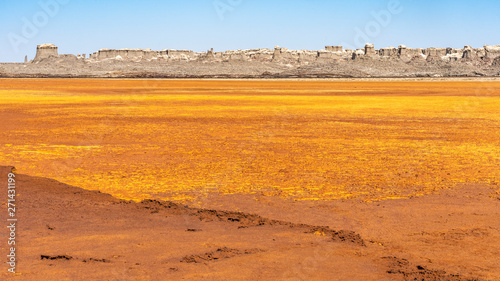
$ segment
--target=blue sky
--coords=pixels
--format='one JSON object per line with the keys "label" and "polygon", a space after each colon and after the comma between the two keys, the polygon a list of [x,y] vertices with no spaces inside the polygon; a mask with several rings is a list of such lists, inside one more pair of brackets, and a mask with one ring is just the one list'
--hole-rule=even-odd
{"label": "blue sky", "polygon": [[350,48],[361,48],[367,41],[379,48],[404,44],[410,47],[451,47],[462,48],[465,44],[480,48],[485,44],[495,45],[500,43],[500,1],[488,0],[467,1],[459,0],[448,1],[408,0],[346,0],[338,1],[316,0],[301,1],[297,0],[186,0],[177,1],[129,0],[56,0],[20,1],[0,0],[0,62],[22,62],[26,54],[30,60],[35,56],[36,45],[43,43],[55,43],[59,48],[59,53],[92,53],[101,48],[149,48],[154,50],[169,49],[190,49],[201,52],[214,47],[216,51],[257,48],[272,48],[277,45],[291,49],[320,50],[326,45],[343,45]]}

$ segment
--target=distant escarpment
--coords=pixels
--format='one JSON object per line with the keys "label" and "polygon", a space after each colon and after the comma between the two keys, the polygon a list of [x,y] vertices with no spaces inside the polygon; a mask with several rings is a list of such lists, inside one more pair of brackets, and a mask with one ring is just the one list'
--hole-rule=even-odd
{"label": "distant escarpment", "polygon": [[37,45],[37,52],[35,58],[29,62],[26,57],[25,63],[8,63],[0,64],[0,77],[31,77],[130,78],[367,78],[371,77],[375,78],[450,77],[500,77],[500,45],[492,46],[486,45],[482,48],[473,48],[467,45],[463,49],[449,48],[409,48],[404,46],[375,49],[374,44],[366,44],[365,48],[356,50],[345,49],[341,46],[326,46],[324,50],[315,51],[305,50],[289,50],[284,48],[243,50],[216,52],[212,49],[206,52],[196,52],[188,50],[167,50],[155,51],[148,49],[102,49],[88,56],[84,54],[72,55],[59,55],[56,45],[51,44]]}

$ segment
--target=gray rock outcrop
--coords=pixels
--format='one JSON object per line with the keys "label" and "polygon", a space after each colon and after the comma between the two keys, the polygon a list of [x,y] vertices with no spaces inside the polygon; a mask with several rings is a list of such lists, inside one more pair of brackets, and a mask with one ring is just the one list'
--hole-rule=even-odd
{"label": "gray rock outcrop", "polygon": [[485,58],[488,59],[492,59],[492,60],[500,56],[500,45],[486,45],[484,46],[485,54]]}
{"label": "gray rock outcrop", "polygon": [[365,55],[368,56],[375,56],[376,54],[376,52],[373,44],[369,43],[368,42],[365,46]]}
{"label": "gray rock outcrop", "polygon": [[402,45],[378,49],[372,44],[366,44],[364,48],[356,50],[345,49],[341,46],[327,46],[322,50],[291,50],[277,46],[273,49],[255,49],[218,52],[211,49],[205,52],[196,52],[189,50],[166,49],[158,51],[147,49],[102,49],[89,55],[84,54],[72,55],[59,55],[57,46],[50,44],[37,45],[36,58],[22,68],[15,64],[0,64],[0,77],[50,76],[89,77],[210,77],[215,76],[232,77],[268,75],[276,75],[283,77],[423,77],[475,76],[479,73],[486,76],[500,76],[500,45],[486,45],[482,48],[475,49],[467,45],[463,49],[451,48],[412,48]]}
{"label": "gray rock outcrop", "polygon": [[37,46],[36,56],[35,57],[33,61],[35,63],[39,62],[44,59],[52,57],[58,57],[58,47],[52,44],[42,44]]}

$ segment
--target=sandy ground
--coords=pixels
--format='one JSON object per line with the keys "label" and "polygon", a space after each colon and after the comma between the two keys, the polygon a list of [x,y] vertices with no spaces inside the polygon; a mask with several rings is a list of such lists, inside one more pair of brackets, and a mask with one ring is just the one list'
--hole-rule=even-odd
{"label": "sandy ground", "polygon": [[[138,203],[120,200],[109,195],[66,185],[51,179],[22,175],[22,171],[16,171],[18,227],[17,232],[17,274],[13,276],[4,264],[0,279],[5,280],[500,280],[500,221],[500,199],[491,185],[469,185],[417,198],[368,203],[354,200],[341,200],[325,202],[298,202],[259,195],[210,195],[205,203],[208,208],[189,207],[163,201],[145,201]],[[4,183],[12,167],[0,167],[0,177]],[[7,253],[6,231],[2,231],[1,253]],[[5,222],[8,207],[3,203],[1,212]]]}

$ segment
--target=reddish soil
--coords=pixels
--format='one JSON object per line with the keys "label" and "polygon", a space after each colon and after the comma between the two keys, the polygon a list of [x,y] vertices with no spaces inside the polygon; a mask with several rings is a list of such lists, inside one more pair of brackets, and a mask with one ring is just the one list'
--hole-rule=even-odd
{"label": "reddish soil", "polygon": [[[360,200],[337,200],[325,202],[295,201],[260,195],[207,195],[204,209],[186,206],[171,202],[147,200],[138,203],[116,199],[110,195],[66,185],[51,179],[24,175],[19,170],[16,179],[18,224],[17,235],[17,274],[13,276],[4,264],[0,279],[5,280],[254,280],[500,280],[500,221],[500,201],[491,185],[469,185],[416,198],[367,203]],[[0,167],[0,180],[5,183],[12,167]],[[6,230],[2,234],[1,253],[7,253]],[[8,207],[3,203],[1,213],[5,223]]]}

